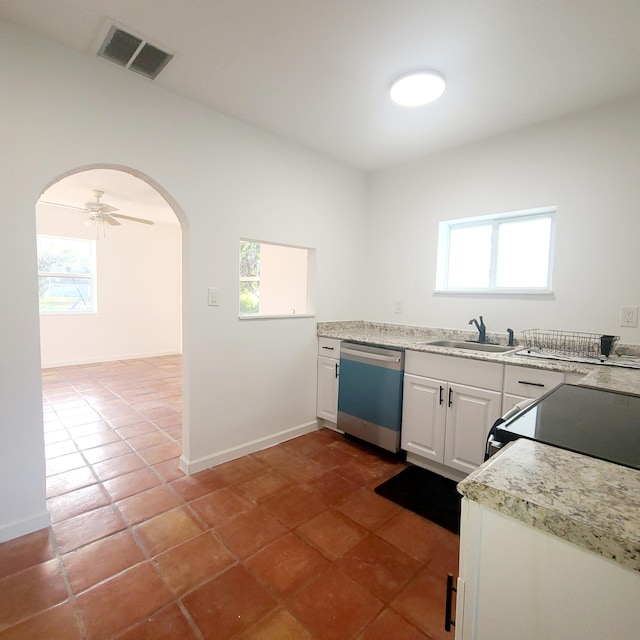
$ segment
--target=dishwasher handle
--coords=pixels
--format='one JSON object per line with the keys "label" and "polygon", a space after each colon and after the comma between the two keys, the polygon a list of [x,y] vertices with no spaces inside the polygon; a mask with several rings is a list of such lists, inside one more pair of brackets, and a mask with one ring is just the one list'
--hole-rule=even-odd
{"label": "dishwasher handle", "polygon": [[350,349],[342,346],[341,354],[345,354],[354,356],[358,357],[362,359],[368,359],[382,362],[393,363],[397,363],[401,362],[401,356],[390,356],[382,355],[374,353]]}

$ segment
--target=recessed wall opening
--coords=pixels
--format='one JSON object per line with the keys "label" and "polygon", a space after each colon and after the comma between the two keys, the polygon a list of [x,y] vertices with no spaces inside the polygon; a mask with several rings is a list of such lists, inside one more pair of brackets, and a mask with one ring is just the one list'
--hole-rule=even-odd
{"label": "recessed wall opening", "polygon": [[312,316],[315,312],[315,248],[293,246],[255,240],[241,239],[239,249],[239,314],[241,319],[276,317]]}

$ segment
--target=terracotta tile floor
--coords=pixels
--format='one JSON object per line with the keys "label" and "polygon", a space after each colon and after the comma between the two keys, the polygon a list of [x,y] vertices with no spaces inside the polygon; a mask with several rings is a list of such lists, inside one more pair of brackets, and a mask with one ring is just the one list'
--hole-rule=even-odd
{"label": "terracotta tile floor", "polygon": [[0,545],[0,639],[94,640],[197,639],[443,640],[454,636],[443,629],[446,573],[457,573],[458,537],[376,495],[372,488],[403,468],[403,464],[382,452],[324,429],[189,477],[178,470],[181,436],[181,358],[174,356],[43,370],[48,505],[52,518],[52,527]]}

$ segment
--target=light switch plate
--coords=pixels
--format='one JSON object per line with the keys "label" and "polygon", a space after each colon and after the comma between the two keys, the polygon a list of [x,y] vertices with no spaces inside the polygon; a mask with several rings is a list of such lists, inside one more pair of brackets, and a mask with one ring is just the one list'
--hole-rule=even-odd
{"label": "light switch plate", "polygon": [[219,306],[218,297],[219,289],[215,287],[208,287],[208,306]]}

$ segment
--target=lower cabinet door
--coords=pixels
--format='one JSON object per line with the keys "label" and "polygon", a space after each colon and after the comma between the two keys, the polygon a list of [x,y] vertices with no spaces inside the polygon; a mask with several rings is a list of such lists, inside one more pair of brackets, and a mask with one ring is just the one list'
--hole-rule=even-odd
{"label": "lower cabinet door", "polygon": [[338,394],[338,374],[339,360],[325,357],[318,357],[317,368],[317,416],[335,424],[337,420]]}
{"label": "lower cabinet door", "polygon": [[446,383],[424,377],[405,374],[403,390],[403,410],[401,440],[402,449],[427,459],[442,463],[444,455],[446,408],[444,401],[446,394]]}
{"label": "lower cabinet door", "polygon": [[476,469],[483,462],[486,441],[490,428],[501,415],[502,394],[498,392],[450,383],[446,401],[448,411],[444,457],[444,464],[464,472],[470,472]]}

